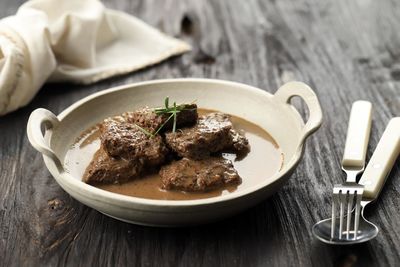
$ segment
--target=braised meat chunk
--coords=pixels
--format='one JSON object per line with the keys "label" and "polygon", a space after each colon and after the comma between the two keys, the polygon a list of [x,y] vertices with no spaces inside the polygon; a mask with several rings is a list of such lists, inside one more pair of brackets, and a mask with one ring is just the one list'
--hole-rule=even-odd
{"label": "braised meat chunk", "polygon": [[146,166],[156,166],[163,163],[167,155],[168,151],[160,135],[151,136],[143,131],[144,130],[133,124],[117,117],[110,119],[104,121],[100,128],[101,134],[100,138],[103,149],[107,152],[109,156],[121,158],[131,161],[136,161]]}
{"label": "braised meat chunk", "polygon": [[[162,132],[172,129],[173,123],[173,119],[167,120],[171,115],[167,113],[163,114],[156,114],[155,109],[146,107],[138,110],[134,112],[127,112],[122,115],[130,122],[134,123],[147,130],[152,133],[156,131],[166,122],[167,122],[162,128]],[[185,104],[181,106],[181,112],[177,113],[176,126],[178,128],[195,124],[198,118],[197,108],[197,104]]]}
{"label": "braised meat chunk", "polygon": [[176,152],[179,156],[197,159],[201,159],[207,157],[212,153],[219,152],[223,150],[233,150],[241,152],[248,152],[249,148],[247,139],[234,129],[229,115],[223,113],[215,112],[200,117],[197,124],[194,126],[181,129],[175,132],[166,132],[166,141],[170,148]]}
{"label": "braised meat chunk", "polygon": [[226,185],[241,184],[241,179],[237,172],[234,168],[231,161],[228,160],[221,157],[210,157],[202,160],[194,160],[186,158],[173,162],[170,164],[162,167],[159,173],[162,180],[162,188],[168,190],[177,190],[193,192],[198,191],[208,191]]}
{"label": "braised meat chunk", "polygon": [[200,117],[197,124],[195,126],[179,130],[174,133],[170,132],[166,133],[166,142],[179,156],[188,158],[199,159],[207,157],[210,153],[217,152],[229,146],[231,142],[230,130],[232,129],[232,124],[229,119],[229,117],[221,113],[212,113],[201,117]]}
{"label": "braised meat chunk", "polygon": [[250,147],[249,142],[242,132],[241,134],[239,131],[238,131],[234,129],[231,129],[230,134],[232,142],[232,146],[231,149],[235,151],[241,156],[243,157],[244,156],[248,153],[250,152]]}
{"label": "braised meat chunk", "polygon": [[95,154],[93,159],[86,169],[83,177],[83,181],[90,184],[111,183],[121,183],[130,180],[134,178],[138,178],[142,171],[143,167],[139,162],[134,162],[126,160],[121,158],[119,159],[109,156],[104,150],[100,148]]}

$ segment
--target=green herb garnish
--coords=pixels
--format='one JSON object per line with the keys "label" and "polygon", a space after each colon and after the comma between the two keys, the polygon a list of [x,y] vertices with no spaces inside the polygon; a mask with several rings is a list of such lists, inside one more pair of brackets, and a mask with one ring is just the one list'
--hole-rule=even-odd
{"label": "green herb garnish", "polygon": [[[177,114],[184,110],[193,110],[188,108],[187,109],[187,104],[185,104],[177,105],[174,101],[172,106],[169,106],[169,97],[165,97],[164,103],[165,107],[161,108],[155,108],[154,111],[157,115],[169,114],[169,116],[165,122],[153,133],[151,133],[143,128],[135,124],[140,130],[151,137],[153,137],[158,134],[165,125],[172,119],[173,119],[172,132],[174,133],[176,132],[177,122]],[[190,103],[193,104],[194,102]]]}
{"label": "green herb garnish", "polygon": [[191,110],[187,108],[187,104],[185,104],[177,105],[175,101],[172,106],[169,106],[169,97],[166,97],[164,101],[165,105],[165,107],[163,108],[157,108],[154,110],[157,115],[167,114],[171,114],[168,118],[163,125],[160,126],[156,133],[158,133],[172,117],[173,119],[173,123],[172,132],[174,133],[176,132],[177,118],[177,114],[184,110]]}

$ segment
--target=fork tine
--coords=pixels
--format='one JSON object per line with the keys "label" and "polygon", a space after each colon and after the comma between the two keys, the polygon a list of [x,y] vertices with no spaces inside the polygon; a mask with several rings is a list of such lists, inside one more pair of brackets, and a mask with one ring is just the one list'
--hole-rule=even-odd
{"label": "fork tine", "polygon": [[354,229],[354,238],[356,241],[357,237],[359,224],[360,215],[361,201],[363,192],[362,191],[364,190],[358,190],[355,192],[356,198],[356,207],[355,212]]}
{"label": "fork tine", "polygon": [[350,224],[352,215],[352,211],[353,201],[354,196],[353,191],[349,191],[348,197],[347,214],[346,234],[346,238],[349,239],[350,228]]}
{"label": "fork tine", "polygon": [[336,220],[336,206],[338,203],[338,196],[334,191],[333,195],[332,204],[332,211],[331,232],[331,238],[333,239],[335,234]]}
{"label": "fork tine", "polygon": [[342,237],[343,228],[344,214],[344,210],[345,196],[346,196],[342,190],[340,190],[339,195],[340,205],[340,209],[339,226],[339,239],[343,238]]}

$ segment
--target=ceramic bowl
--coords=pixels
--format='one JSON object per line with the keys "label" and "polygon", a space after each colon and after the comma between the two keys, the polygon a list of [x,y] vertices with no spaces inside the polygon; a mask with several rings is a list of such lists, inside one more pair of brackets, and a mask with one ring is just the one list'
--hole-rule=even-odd
{"label": "ceramic bowl", "polygon": [[[219,80],[203,79],[166,79],[130,84],[95,93],[73,104],[57,116],[45,109],[38,109],[32,112],[27,125],[28,137],[33,147],[43,154],[45,164],[59,185],[76,200],[109,216],[124,221],[137,224],[159,226],[178,226],[198,224],[214,221],[230,216],[252,206],[268,197],[279,189],[289,177],[302,156],[305,139],[320,127],[322,119],[322,113],[317,97],[310,87],[300,82],[290,82],[279,88],[274,95],[260,89],[240,83]],[[260,182],[254,186],[217,197],[195,200],[156,200],[132,197],[105,191],[82,182],[80,177],[73,177],[64,167],[65,154],[81,132],[108,117],[144,106],[157,106],[166,95],[180,103],[195,100],[200,108],[212,109],[238,116],[258,125],[269,133],[279,145],[284,155],[284,161],[281,170],[271,177],[264,177],[260,172]],[[300,96],[309,108],[309,117],[306,124],[295,108],[289,103],[292,96]],[[41,132],[45,124],[45,134]]]}

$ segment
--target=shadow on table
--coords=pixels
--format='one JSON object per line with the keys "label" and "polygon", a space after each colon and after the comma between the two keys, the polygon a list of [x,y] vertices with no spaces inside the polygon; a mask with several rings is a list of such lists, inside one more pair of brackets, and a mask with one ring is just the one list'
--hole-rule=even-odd
{"label": "shadow on table", "polygon": [[365,244],[350,246],[330,246],[315,240],[311,234],[312,218],[305,219],[301,211],[288,207],[285,192],[280,191],[262,203],[235,216],[214,223],[192,227],[176,228],[162,228],[141,226],[125,223],[108,217],[75,201],[69,196],[55,183],[50,183],[47,188],[48,196],[53,200],[41,203],[48,208],[39,211],[39,216],[48,228],[40,244],[47,249],[44,257],[55,257],[57,251],[63,251],[67,249],[76,257],[87,256],[87,262],[95,263],[100,260],[97,253],[92,252],[93,247],[101,253],[112,253],[113,257],[120,259],[128,259],[136,265],[146,265],[145,260],[157,258],[154,262],[159,263],[169,261],[165,266],[173,266],[189,264],[194,261],[201,262],[203,266],[212,266],[216,265],[233,266],[273,265],[286,266],[371,266],[378,260],[373,257],[377,244],[375,240]]}

